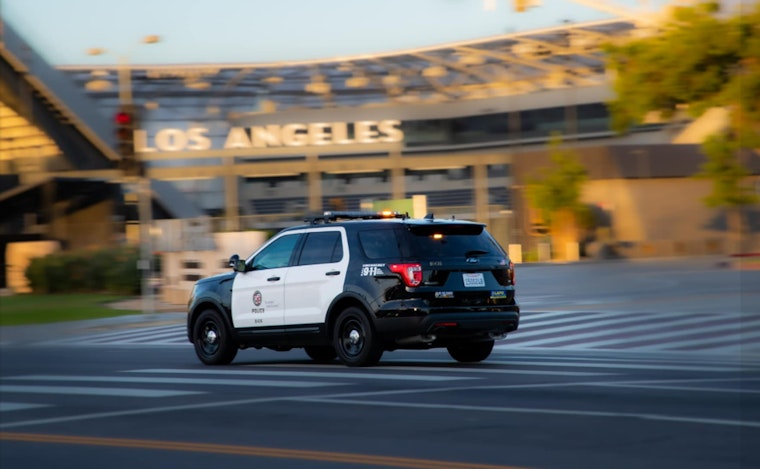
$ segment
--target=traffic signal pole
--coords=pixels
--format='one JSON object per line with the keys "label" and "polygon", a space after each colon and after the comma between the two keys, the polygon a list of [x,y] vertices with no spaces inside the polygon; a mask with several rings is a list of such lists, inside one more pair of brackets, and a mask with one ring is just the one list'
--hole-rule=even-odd
{"label": "traffic signal pole", "polygon": [[115,117],[117,148],[122,158],[122,167],[126,180],[135,187],[138,198],[139,244],[140,255],[137,266],[140,273],[142,310],[143,314],[149,314],[155,311],[153,288],[151,284],[152,270],[152,247],[150,229],[152,221],[152,200],[150,179],[146,176],[146,169],[142,160],[135,152],[134,139],[134,132],[139,123],[137,107],[132,103],[131,72],[125,58],[120,58],[118,74],[120,108]]}

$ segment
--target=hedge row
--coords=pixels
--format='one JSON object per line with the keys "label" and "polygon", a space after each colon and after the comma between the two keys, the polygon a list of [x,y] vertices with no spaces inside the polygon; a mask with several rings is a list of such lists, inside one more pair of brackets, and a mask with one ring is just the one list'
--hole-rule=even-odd
{"label": "hedge row", "polygon": [[138,269],[139,249],[129,246],[114,248],[109,248],[97,250],[73,251],[54,253],[46,256],[32,259],[25,272],[31,288],[36,293],[107,293],[131,295],[140,293],[141,277]]}

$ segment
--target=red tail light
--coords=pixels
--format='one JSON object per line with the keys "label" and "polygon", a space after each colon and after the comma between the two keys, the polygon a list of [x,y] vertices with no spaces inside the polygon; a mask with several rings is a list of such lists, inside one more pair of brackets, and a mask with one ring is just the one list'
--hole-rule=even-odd
{"label": "red tail light", "polygon": [[422,282],[422,271],[421,264],[390,264],[389,267],[392,272],[400,274],[405,284],[410,287],[414,287],[419,286]]}

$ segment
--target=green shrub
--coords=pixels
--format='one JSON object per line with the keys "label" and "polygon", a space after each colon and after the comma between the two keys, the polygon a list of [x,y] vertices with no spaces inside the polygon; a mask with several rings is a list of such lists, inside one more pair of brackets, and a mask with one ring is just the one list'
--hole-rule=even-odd
{"label": "green shrub", "polygon": [[32,259],[25,272],[31,288],[36,293],[107,293],[131,295],[140,293],[141,278],[137,265],[140,253],[136,247],[126,246],[96,250],[74,251],[55,253],[42,257]]}

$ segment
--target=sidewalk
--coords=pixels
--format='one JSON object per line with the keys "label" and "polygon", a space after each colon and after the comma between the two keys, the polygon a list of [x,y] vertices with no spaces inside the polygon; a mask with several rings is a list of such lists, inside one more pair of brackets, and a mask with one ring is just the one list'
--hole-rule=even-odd
{"label": "sidewalk", "polygon": [[[161,313],[159,312],[183,313],[187,313],[187,304],[174,304],[165,302],[158,298],[148,298],[148,313]],[[120,310],[128,310],[143,311],[145,305],[144,302],[143,297],[135,297],[130,299],[109,303],[110,308]]]}

